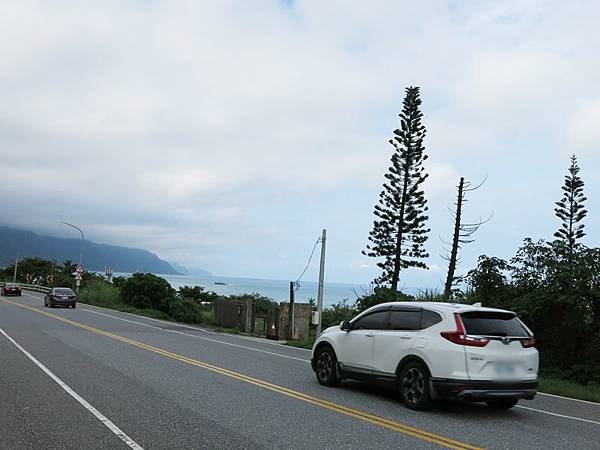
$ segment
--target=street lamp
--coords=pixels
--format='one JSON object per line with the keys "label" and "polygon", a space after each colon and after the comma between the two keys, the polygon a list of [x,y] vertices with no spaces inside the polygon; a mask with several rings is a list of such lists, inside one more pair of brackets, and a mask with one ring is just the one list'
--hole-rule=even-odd
{"label": "street lamp", "polygon": [[80,256],[79,261],[79,266],[82,266],[82,261],[83,251],[84,241],[85,239],[83,231],[78,227],[72,224],[65,221],[60,221],[60,223],[64,224],[73,228],[74,228],[80,232],[81,236]]}

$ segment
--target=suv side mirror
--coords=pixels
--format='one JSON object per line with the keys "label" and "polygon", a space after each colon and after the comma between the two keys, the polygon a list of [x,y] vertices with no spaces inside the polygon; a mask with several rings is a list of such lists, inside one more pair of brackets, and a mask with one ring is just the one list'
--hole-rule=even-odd
{"label": "suv side mirror", "polygon": [[352,328],[351,323],[348,321],[342,321],[340,325],[340,329],[344,331],[348,331],[349,332]]}

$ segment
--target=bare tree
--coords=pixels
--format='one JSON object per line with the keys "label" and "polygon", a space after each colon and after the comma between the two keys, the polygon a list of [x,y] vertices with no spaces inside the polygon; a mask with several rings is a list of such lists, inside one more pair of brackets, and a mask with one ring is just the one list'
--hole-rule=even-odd
{"label": "bare tree", "polygon": [[479,185],[472,187],[470,182],[466,181],[462,176],[459,181],[457,199],[454,210],[449,209],[453,219],[454,225],[453,239],[451,243],[443,241],[446,245],[452,246],[450,250],[446,255],[441,256],[448,261],[448,269],[444,292],[444,298],[449,299],[451,295],[453,286],[456,280],[455,273],[459,258],[458,254],[462,244],[467,244],[473,242],[472,236],[482,225],[490,220],[492,216],[487,219],[472,223],[466,223],[462,222],[463,205],[466,201],[466,193],[474,191],[483,185],[488,177],[482,181]]}

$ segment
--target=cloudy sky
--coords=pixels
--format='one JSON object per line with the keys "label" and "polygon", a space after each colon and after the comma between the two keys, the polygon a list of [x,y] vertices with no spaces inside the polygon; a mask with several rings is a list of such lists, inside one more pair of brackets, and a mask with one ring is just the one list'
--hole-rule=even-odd
{"label": "cloudy sky", "polygon": [[[294,279],[299,275],[322,228],[328,228],[327,279],[364,284],[378,274],[373,260],[361,255],[373,220],[372,213],[392,151],[387,141],[397,126],[405,86],[418,85],[422,90],[429,177],[426,187],[430,209],[429,271],[406,271],[400,283],[406,286],[435,287],[443,283],[445,267],[440,238],[447,240],[452,226],[446,207],[452,204],[459,176],[478,182],[488,175],[485,185],[470,196],[464,217],[473,220],[494,214],[463,253],[461,270],[472,268],[479,253],[509,258],[525,236],[550,238],[559,223],[552,213],[572,153],[579,155],[588,198],[587,245],[600,245],[600,105],[600,7],[597,2],[497,1],[400,2],[294,1],[43,1],[14,0],[0,3],[0,180],[0,201],[10,213],[1,222],[55,235],[77,237],[57,221],[77,223],[92,241],[147,248],[163,258],[220,275]],[[315,263],[305,277],[316,279]]]}

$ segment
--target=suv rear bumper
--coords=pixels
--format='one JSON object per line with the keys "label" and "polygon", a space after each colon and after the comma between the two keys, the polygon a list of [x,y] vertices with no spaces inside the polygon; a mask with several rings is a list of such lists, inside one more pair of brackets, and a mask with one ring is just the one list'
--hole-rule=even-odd
{"label": "suv rear bumper", "polygon": [[431,383],[436,397],[441,398],[459,398],[471,400],[481,400],[511,398],[514,399],[533,399],[537,392],[538,381],[509,382],[464,380],[440,379],[431,378]]}

